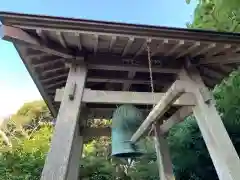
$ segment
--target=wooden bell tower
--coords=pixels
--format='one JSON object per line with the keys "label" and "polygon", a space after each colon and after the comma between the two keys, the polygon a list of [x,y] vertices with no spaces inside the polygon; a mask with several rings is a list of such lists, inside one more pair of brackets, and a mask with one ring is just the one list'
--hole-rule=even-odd
{"label": "wooden bell tower", "polygon": [[[172,126],[182,120],[192,112],[195,116],[216,170],[220,180],[238,180],[240,176],[240,162],[237,154],[219,115],[214,105],[214,100],[209,90],[231,72],[240,60],[240,35],[236,34],[162,27],[106,22],[44,16],[0,12],[1,26],[1,35],[2,39],[12,42],[16,48],[31,76],[52,113],[57,120],[51,145],[42,174],[41,180],[77,180],[79,172],[79,161],[81,157],[84,139],[90,136],[110,136],[110,128],[90,128],[86,126],[86,121],[91,118],[110,118],[117,104],[133,104],[144,112],[146,119],[130,139],[133,143],[137,142],[154,123],[155,144],[158,160],[161,179],[174,179],[171,162],[165,135]],[[151,67],[154,92],[151,91],[147,48],[147,44],[151,50]],[[154,105],[153,109],[148,107]]]}

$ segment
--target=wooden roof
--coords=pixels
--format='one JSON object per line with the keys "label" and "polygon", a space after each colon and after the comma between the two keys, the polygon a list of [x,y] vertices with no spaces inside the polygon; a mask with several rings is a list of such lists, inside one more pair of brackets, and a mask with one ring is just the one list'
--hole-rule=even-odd
{"label": "wooden roof", "polygon": [[[58,104],[54,102],[54,97],[56,89],[66,86],[65,85],[69,69],[66,65],[66,62],[84,60],[88,66],[88,74],[86,88],[90,88],[96,90],[118,90],[147,92],[151,92],[149,77],[149,73],[147,53],[146,49],[148,43],[150,48],[152,57],[152,66],[155,91],[160,92],[165,91],[174,81],[178,72],[188,58],[197,67],[204,81],[208,87],[212,87],[230,73],[240,62],[240,35],[231,33],[222,33],[210,31],[205,31],[163,27],[98,21],[68,18],[56,17],[0,12],[0,19],[3,24],[1,28],[3,39],[11,41],[16,48],[31,76],[49,107],[52,112],[58,110]],[[101,105],[92,105],[98,107]]]}

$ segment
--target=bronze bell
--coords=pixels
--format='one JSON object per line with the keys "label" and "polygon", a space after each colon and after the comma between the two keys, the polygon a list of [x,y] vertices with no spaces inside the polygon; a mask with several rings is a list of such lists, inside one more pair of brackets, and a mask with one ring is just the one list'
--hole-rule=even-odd
{"label": "bronze bell", "polygon": [[112,156],[123,158],[131,158],[140,156],[144,153],[141,149],[141,142],[134,144],[131,143],[130,140],[132,136],[144,120],[144,117],[141,111],[134,106],[130,105],[121,105],[114,111],[112,119]]}

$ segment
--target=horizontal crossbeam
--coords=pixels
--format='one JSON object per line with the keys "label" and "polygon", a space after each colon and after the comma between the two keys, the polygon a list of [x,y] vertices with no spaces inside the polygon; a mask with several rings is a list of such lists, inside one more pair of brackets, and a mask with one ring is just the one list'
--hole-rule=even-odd
{"label": "horizontal crossbeam", "polygon": [[[83,95],[83,99],[81,100],[85,103],[92,103],[113,104],[143,104],[148,105],[157,104],[161,99],[164,95],[164,93],[156,93],[152,94],[151,92],[137,92],[117,91],[105,91],[95,90],[85,89]],[[178,99],[174,102],[175,107],[176,106],[190,106],[195,104],[195,100],[193,95],[190,93],[185,93],[187,94],[184,94]],[[64,93],[64,89],[57,89],[56,92],[55,97],[55,101],[59,103],[62,99]]]}

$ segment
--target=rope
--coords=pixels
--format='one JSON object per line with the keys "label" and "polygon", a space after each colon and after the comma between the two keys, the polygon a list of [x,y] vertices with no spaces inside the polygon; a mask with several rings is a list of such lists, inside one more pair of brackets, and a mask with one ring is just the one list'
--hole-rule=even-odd
{"label": "rope", "polygon": [[[153,79],[152,70],[151,55],[151,51],[148,43],[147,45],[148,59],[149,71],[151,87],[152,97],[154,101],[154,88]],[[153,107],[155,106],[154,104]]]}
{"label": "rope", "polygon": [[[153,80],[152,65],[151,56],[151,52],[150,48],[149,43],[147,43],[147,47],[148,59],[149,72],[150,78],[150,82],[152,95],[153,101],[153,103],[155,99],[154,96],[154,87]],[[155,125],[153,124],[148,134],[149,136],[154,129]],[[152,106],[153,109],[156,104],[153,104],[153,108]]]}

